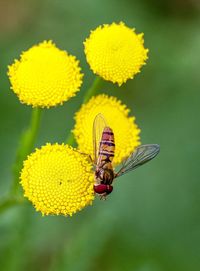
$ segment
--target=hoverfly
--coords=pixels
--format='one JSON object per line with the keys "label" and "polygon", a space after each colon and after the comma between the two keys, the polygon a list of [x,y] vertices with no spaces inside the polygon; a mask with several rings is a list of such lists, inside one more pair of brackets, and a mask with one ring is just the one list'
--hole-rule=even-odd
{"label": "hoverfly", "polygon": [[159,152],[160,148],[158,144],[154,144],[142,145],[136,148],[136,149],[122,164],[121,168],[116,172],[114,172],[112,162],[114,157],[115,151],[115,147],[114,134],[111,128],[107,125],[103,116],[100,112],[94,119],[93,128],[93,137],[94,159],[93,163],[95,167],[95,179],[94,190],[96,194],[100,196],[101,199],[106,199],[106,196],[112,192],[113,188],[112,184],[114,179],[119,177],[128,172],[135,169],[149,161],[155,157]]}

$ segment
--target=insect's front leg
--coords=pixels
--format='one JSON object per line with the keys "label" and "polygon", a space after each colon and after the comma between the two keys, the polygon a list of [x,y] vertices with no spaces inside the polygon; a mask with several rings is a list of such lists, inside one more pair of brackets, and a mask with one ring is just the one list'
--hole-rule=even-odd
{"label": "insect's front leg", "polygon": [[93,165],[94,163],[94,162],[91,156],[91,155],[85,153],[79,152],[81,151],[77,151],[81,154],[87,156],[87,159],[88,157],[90,161]]}
{"label": "insect's front leg", "polygon": [[99,195],[100,199],[100,200],[104,200],[104,202],[107,198],[106,195],[107,197],[107,193],[106,193]]}
{"label": "insect's front leg", "polygon": [[94,162],[91,156],[92,155],[88,155],[88,157],[91,163],[94,164]]}

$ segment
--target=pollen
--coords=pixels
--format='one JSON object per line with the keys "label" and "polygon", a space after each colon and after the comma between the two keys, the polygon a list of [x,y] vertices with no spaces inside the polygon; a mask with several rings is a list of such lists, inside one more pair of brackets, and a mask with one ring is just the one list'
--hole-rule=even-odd
{"label": "pollen", "polygon": [[93,72],[101,77],[106,80],[110,81],[114,83],[118,83],[119,86],[126,82],[129,79],[133,79],[135,74],[139,73],[141,68],[145,63],[148,57],[147,58],[148,49],[144,49],[144,44],[143,33],[139,34],[136,34],[135,30],[128,27],[122,22],[118,23],[120,24],[114,23],[110,25],[106,24],[102,26],[97,27],[94,31],[91,31],[90,35],[84,43],[86,58]]}
{"label": "pollen", "polygon": [[108,126],[112,129],[114,134],[115,140],[115,156],[113,160],[114,166],[122,162],[125,158],[129,156],[140,143],[140,138],[139,136],[140,130],[135,122],[135,117],[130,117],[129,114],[130,110],[121,101],[116,99],[115,97],[104,95],[93,96],[87,103],[82,105],[81,109],[76,113],[75,118],[76,123],[73,132],[81,152],[89,154],[94,159],[93,150],[93,123],[95,118],[97,114],[101,113],[104,117]]}
{"label": "pollen", "polygon": [[32,47],[28,50],[22,53],[19,60],[15,60],[13,64],[8,67],[8,74],[11,84],[11,88],[18,97],[21,102],[34,107],[47,107],[47,108],[61,104],[77,94],[75,93],[79,91],[82,81],[83,74],[81,74],[81,70],[79,66],[79,62],[74,56],[70,55],[65,51],[61,50],[51,41],[45,41]]}
{"label": "pollen", "polygon": [[33,204],[37,211],[40,211],[44,215],[67,215],[71,216],[88,205],[91,205],[94,198],[93,183],[94,185],[94,178],[91,165],[85,155],[81,154],[68,145],[51,144],[47,144],[41,148],[37,150],[28,157],[24,164],[21,174],[21,183],[24,190],[24,196],[28,198]]}

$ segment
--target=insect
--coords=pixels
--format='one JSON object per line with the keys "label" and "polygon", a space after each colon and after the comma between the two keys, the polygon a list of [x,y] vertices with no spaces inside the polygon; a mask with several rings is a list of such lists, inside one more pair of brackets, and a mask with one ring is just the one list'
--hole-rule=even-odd
{"label": "insect", "polygon": [[151,160],[159,153],[160,149],[159,144],[154,144],[142,145],[136,148],[136,149],[122,164],[121,168],[116,172],[114,171],[112,163],[115,153],[115,145],[114,134],[111,128],[107,125],[103,116],[100,112],[95,118],[93,125],[93,141],[94,155],[95,175],[95,179],[94,190],[96,194],[100,196],[101,199],[105,199],[113,190],[113,185],[112,187],[113,180],[132,170],[133,170]]}

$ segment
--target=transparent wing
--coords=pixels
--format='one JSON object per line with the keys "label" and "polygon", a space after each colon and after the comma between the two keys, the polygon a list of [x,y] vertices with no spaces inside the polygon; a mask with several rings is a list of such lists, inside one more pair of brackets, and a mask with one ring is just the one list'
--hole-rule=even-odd
{"label": "transparent wing", "polygon": [[98,157],[100,143],[103,131],[106,126],[107,126],[106,121],[104,117],[100,112],[95,118],[93,124],[93,144],[94,160],[94,164],[96,165]]}
{"label": "transparent wing", "polygon": [[118,177],[130,171],[135,169],[140,166],[146,163],[151,160],[159,153],[160,149],[159,145],[155,144],[150,144],[146,145],[142,145],[136,148],[136,149],[124,162],[121,169],[117,172],[115,177]]}

